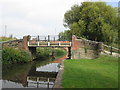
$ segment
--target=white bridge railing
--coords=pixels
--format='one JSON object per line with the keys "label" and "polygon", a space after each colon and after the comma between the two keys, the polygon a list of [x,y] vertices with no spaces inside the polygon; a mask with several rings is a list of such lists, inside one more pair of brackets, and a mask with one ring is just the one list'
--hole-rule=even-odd
{"label": "white bridge railing", "polygon": [[43,46],[56,46],[63,47],[68,46],[66,47],[70,46],[71,48],[72,44],[71,42],[56,42],[58,43],[54,42],[39,42],[31,43],[29,40],[28,42],[28,46],[34,46],[38,47]]}

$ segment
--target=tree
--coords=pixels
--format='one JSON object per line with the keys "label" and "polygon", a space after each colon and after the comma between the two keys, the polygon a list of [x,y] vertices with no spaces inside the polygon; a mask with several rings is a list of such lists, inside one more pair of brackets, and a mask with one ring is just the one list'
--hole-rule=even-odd
{"label": "tree", "polygon": [[60,32],[59,34],[60,38],[60,40],[65,41],[65,40],[70,41],[72,40],[72,34],[70,30],[65,30],[64,32]]}
{"label": "tree", "polygon": [[71,7],[71,10],[67,11],[64,15],[64,26],[68,27],[70,29],[72,36],[73,34],[78,36],[87,38],[88,39],[96,41],[100,41],[109,43],[111,42],[115,42],[116,36],[117,38],[118,30],[118,23],[117,21],[118,17],[117,13],[117,9],[112,7],[108,5],[107,6],[105,2],[84,2],[80,5],[75,5]]}

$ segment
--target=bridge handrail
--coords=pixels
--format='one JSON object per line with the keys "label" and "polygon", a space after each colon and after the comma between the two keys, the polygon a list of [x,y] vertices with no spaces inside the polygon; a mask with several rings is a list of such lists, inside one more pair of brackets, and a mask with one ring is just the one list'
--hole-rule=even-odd
{"label": "bridge handrail", "polygon": [[120,50],[119,48],[116,48],[112,46],[110,46],[103,44],[103,46],[110,48],[112,47],[112,49],[119,50]]}

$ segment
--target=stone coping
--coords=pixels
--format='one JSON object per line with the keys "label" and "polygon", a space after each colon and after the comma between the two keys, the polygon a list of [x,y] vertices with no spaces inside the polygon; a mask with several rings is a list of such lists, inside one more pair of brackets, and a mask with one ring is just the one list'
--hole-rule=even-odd
{"label": "stone coping", "polygon": [[53,85],[53,89],[58,88],[63,88],[62,85],[63,76],[64,70],[64,60],[60,63],[60,65],[61,63],[60,68],[57,75],[54,86]]}

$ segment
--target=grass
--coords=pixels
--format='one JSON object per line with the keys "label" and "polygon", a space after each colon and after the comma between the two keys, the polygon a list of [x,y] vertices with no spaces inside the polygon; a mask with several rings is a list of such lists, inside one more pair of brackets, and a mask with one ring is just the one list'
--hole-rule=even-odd
{"label": "grass", "polygon": [[66,60],[64,63],[65,68],[63,78],[62,86],[65,88],[117,88],[118,86],[118,58],[110,56],[100,56],[102,57],[92,60],[83,59],[79,60]]}

